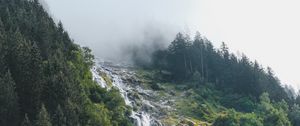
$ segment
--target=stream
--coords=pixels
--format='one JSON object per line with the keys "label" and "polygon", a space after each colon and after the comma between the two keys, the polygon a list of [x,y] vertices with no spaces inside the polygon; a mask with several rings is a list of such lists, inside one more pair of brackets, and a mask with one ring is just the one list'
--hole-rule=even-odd
{"label": "stream", "polygon": [[[93,79],[103,88],[107,88],[107,90],[109,90],[113,87],[117,88],[120,92],[121,96],[123,97],[126,104],[127,105],[133,108],[131,116],[130,116],[133,120],[135,126],[163,126],[160,121],[156,118],[157,114],[155,113],[159,112],[156,107],[152,101],[148,100],[146,100],[154,94],[154,92],[150,90],[146,90],[141,87],[140,84],[139,80],[134,76],[135,74],[128,66],[124,65],[119,65],[111,63],[97,61],[95,65],[91,70],[91,71],[93,75]],[[101,76],[103,73],[107,75],[112,81],[112,86],[108,85],[105,81]]]}

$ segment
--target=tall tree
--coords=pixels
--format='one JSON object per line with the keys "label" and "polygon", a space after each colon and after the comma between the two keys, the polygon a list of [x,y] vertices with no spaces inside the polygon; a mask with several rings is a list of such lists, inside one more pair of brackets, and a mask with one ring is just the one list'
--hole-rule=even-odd
{"label": "tall tree", "polygon": [[196,33],[193,44],[193,49],[194,49],[192,54],[194,58],[193,57],[194,62],[197,62],[194,64],[201,64],[199,65],[195,65],[199,68],[198,69],[201,73],[201,78],[204,78],[204,51],[205,47],[204,42],[202,38],[200,33],[198,32],[196,32]]}
{"label": "tall tree", "polygon": [[229,56],[230,56],[228,47],[227,46],[225,43],[226,42],[222,42],[220,50],[220,52],[222,56],[225,60],[229,60]]}
{"label": "tall tree", "polygon": [[38,106],[40,106],[40,95],[42,90],[43,82],[43,76],[42,61],[39,52],[39,50],[36,44],[26,40],[25,39],[19,31],[17,30],[11,42],[11,48],[9,58],[10,70],[11,68],[12,75],[16,83],[16,86],[17,90],[20,100],[21,110],[22,114],[28,113],[29,118],[34,118],[34,116],[37,111]]}
{"label": "tall tree", "polygon": [[19,110],[18,97],[16,92],[15,91],[15,84],[12,77],[11,76],[10,72],[7,72],[4,77],[0,77],[0,109],[0,125],[7,126],[9,125],[14,126],[18,125],[19,119]]}
{"label": "tall tree", "polygon": [[168,49],[169,55],[168,60],[169,62],[167,63],[171,66],[169,67],[170,71],[174,74],[174,78],[179,79],[177,80],[184,79],[185,79],[190,71],[189,66],[190,58],[189,60],[188,53],[189,43],[184,35],[180,33],[179,32],[176,36],[175,40],[172,42]]}
{"label": "tall tree", "polygon": [[58,105],[57,110],[55,112],[52,123],[53,123],[53,126],[66,126],[67,125],[66,118],[62,109],[60,105]]}
{"label": "tall tree", "polygon": [[35,124],[37,125],[35,126],[52,126],[50,118],[48,113],[44,105],[42,103],[42,106],[37,116],[37,119]]}
{"label": "tall tree", "polygon": [[7,67],[6,69],[7,65],[6,67],[5,57],[7,53],[7,42],[5,36],[6,38],[4,27],[4,25],[0,17],[0,77],[1,75],[1,74],[6,72],[7,70],[6,71]]}

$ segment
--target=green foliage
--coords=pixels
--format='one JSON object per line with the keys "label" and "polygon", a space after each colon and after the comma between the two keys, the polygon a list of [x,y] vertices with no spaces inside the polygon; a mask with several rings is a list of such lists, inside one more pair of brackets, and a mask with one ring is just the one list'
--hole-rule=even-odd
{"label": "green foliage", "polygon": [[300,124],[300,109],[299,105],[295,104],[291,107],[291,108],[289,112],[289,115],[288,115],[293,126],[299,126]]}
{"label": "green foliage", "polygon": [[222,105],[228,108],[233,108],[238,111],[246,112],[250,112],[254,111],[254,110],[257,106],[255,102],[254,98],[252,98],[248,96],[242,96],[244,95],[233,93],[235,94],[228,93],[227,95],[226,92],[221,100],[220,100]]}
{"label": "green foliage", "polygon": [[260,97],[260,104],[258,109],[259,109],[258,113],[260,113],[264,118],[263,117],[264,121],[263,122],[265,126],[291,126],[291,124],[287,116],[286,110],[285,110],[287,105],[285,102],[281,103],[277,103],[277,105],[273,105],[271,102],[267,93],[263,93]]}
{"label": "green foliage", "polygon": [[233,110],[229,110],[224,113],[221,114],[216,120],[213,124],[213,126],[263,126],[262,120],[253,113],[249,113],[243,114],[245,113],[239,113]]}
{"label": "green foliage", "polygon": [[[203,119],[210,122],[215,120],[215,125],[267,125],[265,126],[283,125],[287,126],[298,123],[297,119],[298,115],[297,111],[293,112],[290,110],[295,103],[300,104],[299,95],[295,100],[291,89],[282,87],[280,81],[275,75],[271,68],[264,69],[257,61],[251,62],[248,57],[243,54],[240,56],[230,53],[227,45],[223,42],[220,49],[215,49],[211,42],[200,35],[200,33],[196,33],[194,40],[190,40],[189,36],[179,33],[167,49],[159,50],[153,53],[152,58],[152,69],[160,71],[151,76],[156,83],[161,83],[166,82],[173,83],[181,87],[187,87],[182,90],[187,90],[186,88],[194,88],[187,91],[188,93],[196,91],[198,95],[190,99],[183,100],[182,103],[190,102],[189,107],[183,106],[178,110],[183,110],[182,113],[189,116]],[[219,112],[226,111],[217,118],[217,120],[214,119],[216,113],[221,113]],[[168,71],[170,76],[165,76]],[[211,91],[217,91],[213,93],[208,93]],[[297,110],[297,106],[292,108]],[[181,100],[178,105],[181,106]],[[227,111],[229,109],[234,110]]]}
{"label": "green foliage", "polygon": [[[99,87],[92,79],[92,74],[90,70],[93,64],[94,57],[91,53],[90,49],[86,47],[81,48],[72,41],[60,22],[56,25],[54,21],[38,2],[38,0],[31,1],[29,0],[0,0],[0,94],[1,106],[0,115],[0,125],[21,125],[19,124],[29,125],[30,120],[41,125],[48,125],[52,124],[56,126],[97,125],[120,125],[124,126],[129,125],[128,108],[123,102],[118,91],[109,92]],[[47,107],[48,115],[43,107],[39,110],[42,102]],[[12,72],[7,76],[4,74],[8,71]]]}
{"label": "green foliage", "polygon": [[58,105],[57,110],[56,109],[55,113],[52,118],[54,118],[52,120],[53,126],[66,126],[67,122],[66,124],[66,118],[62,109],[60,105]]}
{"label": "green foliage", "polygon": [[82,49],[83,53],[84,62],[91,67],[92,66],[94,65],[94,55],[91,54],[92,50],[87,47],[83,47]]}
{"label": "green foliage", "polygon": [[12,45],[11,44],[8,60],[12,74],[12,76],[14,79],[16,83],[16,88],[19,96],[19,100],[21,107],[21,114],[28,113],[29,117],[34,117],[34,113],[37,112],[36,107],[37,109],[40,104],[40,97],[42,89],[43,83],[42,79],[43,79],[42,71],[41,58],[39,54],[39,50],[36,45],[36,44],[26,40],[21,34],[19,31],[15,31],[13,41],[11,41]]}
{"label": "green foliage", "polygon": [[19,123],[15,121],[15,119],[19,119],[19,110],[18,97],[15,91],[15,84],[11,76],[10,72],[7,72],[2,78],[0,75],[0,109],[0,125],[4,125],[2,126],[9,125],[15,126]]}
{"label": "green foliage", "polygon": [[211,42],[200,35],[200,33],[196,33],[194,40],[190,40],[188,35],[185,35],[178,33],[173,41],[167,49],[157,51],[153,53],[152,60],[152,68],[158,69],[160,74],[164,71],[171,72],[171,78],[164,78],[172,81],[180,82],[195,81],[196,87],[206,82],[216,84],[218,89],[230,89],[228,93],[236,93],[256,99],[264,92],[268,92],[271,98],[277,101],[284,99],[288,102],[292,101],[291,97],[289,97],[284,88],[280,86],[281,84],[279,80],[274,75],[271,69],[264,70],[256,61],[254,62],[250,61],[249,58],[244,55],[239,57],[229,51],[227,45],[223,42],[220,49],[215,49]]}
{"label": "green foliage", "polygon": [[42,105],[41,109],[37,116],[36,126],[52,126],[49,115],[44,105]]}

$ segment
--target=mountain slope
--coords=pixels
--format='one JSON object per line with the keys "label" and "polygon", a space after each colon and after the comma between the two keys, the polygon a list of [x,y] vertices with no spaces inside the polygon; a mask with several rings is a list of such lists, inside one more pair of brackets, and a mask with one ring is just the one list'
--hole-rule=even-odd
{"label": "mountain slope", "polygon": [[96,84],[92,79],[92,75],[90,69],[93,64],[93,58],[88,48],[82,48],[72,42],[68,34],[64,29],[61,23],[55,24],[53,20],[36,0],[32,1],[24,0],[0,0],[0,93],[0,109],[0,125],[7,126],[12,126],[31,123],[37,125],[52,125],[59,126],[66,125],[70,126],[79,125],[103,125],[107,126],[112,125],[131,125],[128,115],[130,115],[129,109],[125,104],[118,91],[107,91]]}
{"label": "mountain slope", "polygon": [[[234,54],[230,53],[228,48],[224,42],[220,49],[216,49],[209,40],[205,39],[198,32],[192,41],[189,36],[180,33],[176,35],[175,40],[171,43],[167,49],[159,50],[154,53],[152,57],[152,65],[136,64],[142,66],[143,72],[137,75],[147,75],[139,77],[147,80],[148,85],[154,90],[163,90],[162,94],[170,95],[169,91],[173,91],[172,95],[177,99],[174,103],[176,108],[175,115],[172,120],[176,120],[177,116],[185,116],[196,119],[209,122],[213,125],[219,126],[226,125],[265,125],[269,126],[276,125],[299,125],[299,120],[295,118],[299,117],[299,96],[295,97],[290,88],[283,86],[270,68],[264,69],[257,61],[253,62],[244,55],[239,57]],[[178,94],[183,94],[178,96]]]}

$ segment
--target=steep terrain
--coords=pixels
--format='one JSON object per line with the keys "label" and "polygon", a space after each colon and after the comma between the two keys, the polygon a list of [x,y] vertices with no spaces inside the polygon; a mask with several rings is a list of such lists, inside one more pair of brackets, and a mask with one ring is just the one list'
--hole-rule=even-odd
{"label": "steep terrain", "polygon": [[186,113],[197,113],[192,110],[184,110],[188,108],[188,103],[192,101],[192,97],[188,93],[194,91],[190,90],[187,91],[179,89],[175,89],[175,87],[170,84],[161,85],[161,90],[153,90],[151,87],[151,80],[148,76],[146,71],[138,70],[138,72],[136,68],[123,65],[104,62],[97,62],[97,64],[92,70],[94,79],[100,86],[105,88],[108,90],[113,90],[113,88],[120,90],[120,92],[125,101],[125,103],[133,108],[131,117],[134,121],[134,125],[139,126],[167,126],[185,124],[206,125],[210,125],[212,124],[195,119],[190,115]]}
{"label": "steep terrain", "polygon": [[92,75],[90,69],[93,65],[93,56],[88,48],[82,48],[74,43],[64,29],[61,23],[56,24],[39,3],[38,0],[0,0],[0,126],[17,126],[21,125],[28,126],[34,125],[35,126],[73,126],[77,125],[86,126],[98,126],[123,125],[121,126],[132,125],[128,115],[130,115],[130,108],[126,106],[124,101],[117,90],[108,92],[96,84],[92,79]]}
{"label": "steep terrain", "polygon": [[89,48],[76,45],[64,29],[62,23],[55,23],[37,0],[0,0],[0,126],[127,126],[179,126],[192,125],[237,126],[300,126],[300,97],[292,93],[292,89],[283,86],[270,68],[264,68],[257,62],[252,62],[244,55],[240,56],[230,53],[228,47],[223,43],[220,49],[215,48],[210,41],[197,34],[193,40],[188,36],[179,33],[168,48],[156,51],[150,56],[152,61],[146,63],[139,59],[132,59],[137,63],[133,66],[100,61],[94,58]]}
{"label": "steep terrain", "polygon": [[264,68],[256,61],[250,61],[248,57],[243,54],[239,56],[231,53],[224,42],[219,49],[215,48],[209,40],[197,33],[193,39],[189,36],[178,33],[175,38],[171,43],[168,48],[156,51],[152,56],[152,63],[148,63],[136,62],[137,65],[142,67],[136,71],[137,78],[141,79],[144,86],[159,96],[152,95],[151,101],[161,101],[171,109],[165,111],[159,110],[167,116],[160,117],[161,121],[169,124],[177,124],[183,121],[194,125],[194,124],[222,126],[227,125],[237,126],[252,125],[264,125],[268,126],[281,125],[299,125],[299,104],[300,97],[293,93],[293,89],[286,86],[282,85],[280,81],[275,75],[271,68]]}

